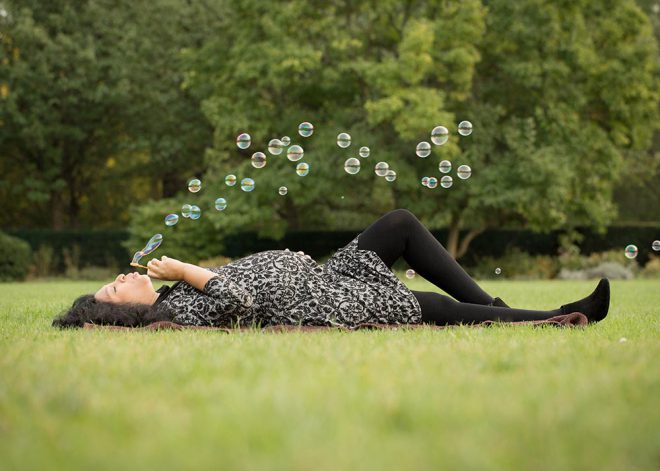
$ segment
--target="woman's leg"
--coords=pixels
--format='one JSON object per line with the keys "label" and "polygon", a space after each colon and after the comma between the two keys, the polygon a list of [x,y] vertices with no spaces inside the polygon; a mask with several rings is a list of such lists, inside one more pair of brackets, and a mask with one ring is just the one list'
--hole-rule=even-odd
{"label": "woman's leg", "polygon": [[375,251],[390,269],[398,258],[403,257],[406,261],[417,273],[461,302],[484,305],[488,305],[494,302],[493,298],[478,286],[441,244],[421,223],[410,211],[403,209],[397,209],[386,214],[373,223],[358,236],[358,249]]}
{"label": "woman's leg", "polygon": [[422,322],[440,325],[457,324],[461,323],[466,324],[478,323],[489,320],[510,322],[515,321],[526,321],[543,320],[555,316],[563,314],[561,309],[546,311],[529,310],[481,305],[468,303],[461,303],[439,293],[412,291],[421,306]]}

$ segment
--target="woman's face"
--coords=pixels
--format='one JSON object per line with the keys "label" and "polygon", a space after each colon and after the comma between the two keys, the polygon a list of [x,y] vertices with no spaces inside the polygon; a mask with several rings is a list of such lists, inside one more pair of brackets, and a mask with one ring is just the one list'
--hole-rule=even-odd
{"label": "woman's face", "polygon": [[97,300],[105,302],[120,303],[128,303],[153,304],[157,296],[152,284],[151,279],[146,275],[140,275],[136,272],[125,275],[123,274],[118,275],[114,281],[103,286],[94,295]]}

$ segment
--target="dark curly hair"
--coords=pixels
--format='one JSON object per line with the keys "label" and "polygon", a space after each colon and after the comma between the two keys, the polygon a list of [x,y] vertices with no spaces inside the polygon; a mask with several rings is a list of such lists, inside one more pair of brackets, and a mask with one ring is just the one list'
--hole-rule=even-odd
{"label": "dark curly hair", "polygon": [[58,315],[52,322],[52,326],[63,328],[83,327],[84,323],[133,327],[144,326],[157,321],[173,321],[174,315],[170,310],[145,304],[112,303],[99,301],[91,294],[81,296],[74,301],[72,306]]}

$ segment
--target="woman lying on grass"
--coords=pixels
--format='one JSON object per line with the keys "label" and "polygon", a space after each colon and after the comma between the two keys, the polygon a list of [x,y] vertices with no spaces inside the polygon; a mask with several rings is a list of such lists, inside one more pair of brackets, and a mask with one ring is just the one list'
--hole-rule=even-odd
{"label": "woman lying on grass", "polygon": [[[592,294],[581,300],[547,311],[515,309],[482,290],[412,213],[404,209],[397,209],[381,217],[321,266],[306,255],[285,250],[271,250],[254,254],[217,268],[206,269],[164,256],[149,262],[147,275],[121,274],[111,283],[104,285],[96,293],[79,297],[71,308],[53,321],[55,327],[82,327],[85,322],[136,327],[164,320],[184,325],[234,327],[238,326],[305,325],[353,327],[362,323],[399,324],[469,324],[487,321],[534,321],[576,312],[586,315],[590,323],[600,321],[607,315],[610,295],[608,279],[602,279]],[[456,299],[433,292],[410,291],[389,269],[400,256],[419,274]],[[173,285],[154,290],[150,278],[177,282]]]}

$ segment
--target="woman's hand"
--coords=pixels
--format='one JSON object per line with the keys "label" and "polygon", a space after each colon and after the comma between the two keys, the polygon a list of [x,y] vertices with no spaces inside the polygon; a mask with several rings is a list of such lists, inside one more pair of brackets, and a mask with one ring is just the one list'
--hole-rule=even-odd
{"label": "woman's hand", "polygon": [[161,260],[155,259],[150,260],[147,264],[148,272],[147,270],[147,275],[153,278],[165,281],[179,281],[184,279],[185,269],[186,263],[180,261],[175,259],[164,256],[162,256]]}

